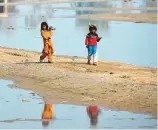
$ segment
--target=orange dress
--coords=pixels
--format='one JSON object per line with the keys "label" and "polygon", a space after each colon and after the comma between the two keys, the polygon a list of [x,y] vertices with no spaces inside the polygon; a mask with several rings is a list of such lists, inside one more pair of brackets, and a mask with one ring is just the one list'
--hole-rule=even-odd
{"label": "orange dress", "polygon": [[51,61],[52,61],[54,51],[53,50],[53,44],[51,38],[53,34],[52,31],[43,31],[42,29],[41,34],[41,35],[43,39],[44,44],[44,48],[42,52],[42,54],[40,58],[40,60],[42,60],[47,56],[48,56],[48,60]]}

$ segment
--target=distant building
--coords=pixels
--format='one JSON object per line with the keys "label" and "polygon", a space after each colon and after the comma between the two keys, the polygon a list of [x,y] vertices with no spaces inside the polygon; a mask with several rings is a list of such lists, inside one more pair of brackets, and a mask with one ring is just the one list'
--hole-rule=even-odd
{"label": "distant building", "polygon": [[[0,6],[0,13],[3,13],[4,11],[4,6]],[[0,3],[4,3],[4,0],[0,0]]]}
{"label": "distant building", "polygon": [[[5,6],[0,6],[0,17],[8,17],[8,9],[7,5],[3,5]],[[7,3],[9,1],[7,0],[0,0],[0,3]]]}

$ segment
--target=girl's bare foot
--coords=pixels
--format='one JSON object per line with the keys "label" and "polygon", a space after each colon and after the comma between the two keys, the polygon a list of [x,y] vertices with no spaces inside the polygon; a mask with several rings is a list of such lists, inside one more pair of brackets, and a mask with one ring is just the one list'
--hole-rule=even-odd
{"label": "girl's bare foot", "polygon": [[42,62],[44,61],[40,59],[41,60],[39,60],[41,64]]}
{"label": "girl's bare foot", "polygon": [[88,60],[87,64],[90,65],[91,65],[90,61]]}
{"label": "girl's bare foot", "polygon": [[93,63],[94,66],[97,66],[97,63]]}
{"label": "girl's bare foot", "polygon": [[53,63],[53,61],[49,60],[48,59],[48,63]]}

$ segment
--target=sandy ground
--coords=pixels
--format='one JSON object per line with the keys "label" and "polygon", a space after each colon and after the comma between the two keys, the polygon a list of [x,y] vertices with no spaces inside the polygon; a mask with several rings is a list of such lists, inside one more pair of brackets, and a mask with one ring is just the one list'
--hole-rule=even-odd
{"label": "sandy ground", "polygon": [[119,63],[107,62],[100,61],[98,66],[88,65],[84,63],[86,63],[86,59],[75,57],[68,57],[58,56],[54,57],[54,64],[42,63],[38,63],[40,53],[21,50],[15,49],[4,48],[0,47],[0,79],[8,79],[16,81],[16,84],[12,86],[35,91],[36,92],[43,96],[46,101],[53,103],[57,103],[78,104],[87,105],[94,104],[102,106],[106,108],[110,108],[114,109],[125,110],[136,112],[142,112],[151,114],[156,116],[157,110],[157,71],[156,69],[136,67],[136,66]]}

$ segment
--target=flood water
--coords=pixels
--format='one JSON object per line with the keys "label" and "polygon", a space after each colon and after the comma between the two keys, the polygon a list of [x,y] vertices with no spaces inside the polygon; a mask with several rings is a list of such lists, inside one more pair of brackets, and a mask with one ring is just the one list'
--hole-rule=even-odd
{"label": "flood water", "polygon": [[[88,23],[95,23],[98,27],[98,35],[104,38],[101,41],[98,46],[98,57],[100,60],[120,62],[137,65],[138,66],[152,67],[156,68],[157,66],[156,47],[157,49],[157,29],[156,31],[157,24],[137,23],[130,22],[100,21],[87,19],[67,18],[59,18],[62,17],[73,16],[78,15],[100,13],[108,13],[110,12],[86,11],[65,10],[59,9],[55,10],[52,8],[59,7],[103,7],[147,7],[156,7],[156,2],[145,2],[145,0],[133,1],[131,3],[119,2],[118,1],[98,3],[93,2],[85,3],[67,3],[63,4],[41,5],[24,5],[14,6],[8,7],[8,12],[9,17],[5,19],[0,18],[0,46],[5,46],[7,47],[18,48],[37,51],[40,53],[43,47],[43,43],[42,39],[40,35],[40,25],[42,21],[47,21],[49,25],[55,26],[56,30],[54,33],[53,40],[55,51],[55,55],[63,55],[72,56],[87,57],[87,51],[84,44],[85,37],[88,32]],[[144,11],[134,10],[136,11],[115,11],[112,13],[144,13]],[[10,30],[6,29],[11,25],[15,30]]]}
{"label": "flood water", "polygon": [[[44,108],[44,107],[49,104],[44,104],[44,103],[41,97],[40,98],[38,94],[32,93],[34,92],[15,88],[11,88],[6,85],[10,84],[14,83],[13,82],[6,80],[0,80],[0,129],[32,129],[39,128],[37,129],[46,128],[59,128],[70,129],[74,128],[75,129],[80,128],[84,129],[93,128],[132,128],[155,128],[156,130],[157,124],[156,119],[152,118],[152,116],[143,114],[133,113],[125,111],[115,111],[107,109],[99,108],[101,109],[101,113],[99,113],[97,123],[93,124],[91,122],[86,110],[87,107],[85,106],[67,105],[63,104],[50,104],[52,105],[51,109],[53,110],[51,112],[53,116],[53,120],[42,120],[42,116]],[[44,124],[44,121],[48,121],[46,122]]]}

